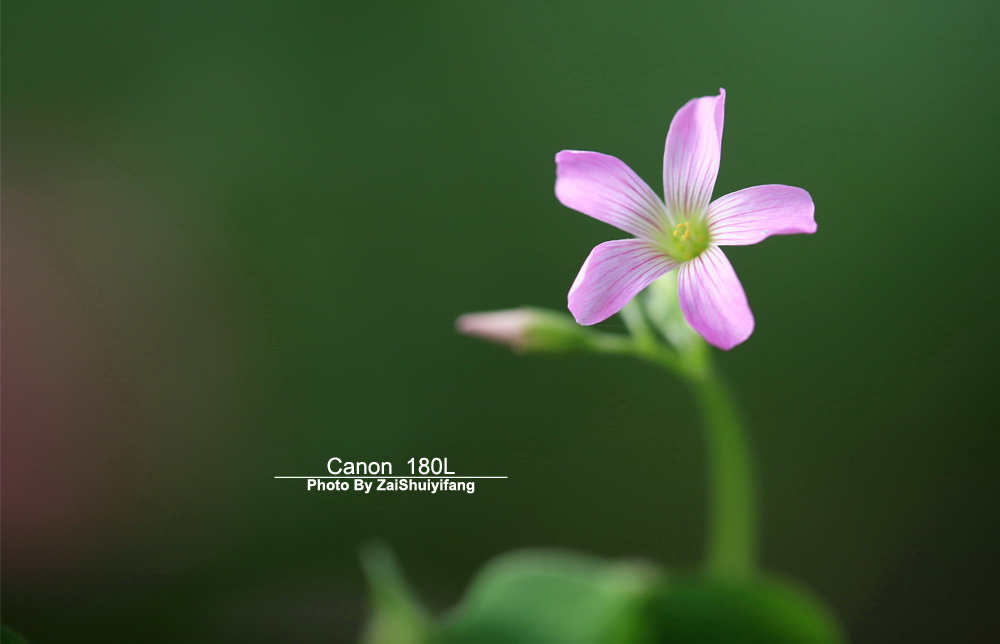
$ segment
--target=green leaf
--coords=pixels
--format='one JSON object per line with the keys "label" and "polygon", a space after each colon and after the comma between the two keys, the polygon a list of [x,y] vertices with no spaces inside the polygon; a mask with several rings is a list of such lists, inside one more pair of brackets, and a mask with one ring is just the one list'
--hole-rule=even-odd
{"label": "green leaf", "polygon": [[26,640],[18,634],[5,625],[0,625],[0,644],[27,644],[27,640]]}
{"label": "green leaf", "polygon": [[497,558],[482,570],[461,603],[445,622],[439,642],[443,644],[637,644],[649,641],[643,613],[650,594],[659,577],[650,566],[638,563],[610,562],[577,553],[535,550],[510,553]]}
{"label": "green leaf", "polygon": [[772,580],[760,580],[742,583],[701,580],[677,581],[660,593],[651,606],[658,631],[657,642],[683,644],[839,644],[847,641],[831,612],[808,592],[787,582]]}
{"label": "green leaf", "polygon": [[372,603],[372,614],[366,627],[362,640],[366,644],[423,644],[429,640],[430,621],[425,610],[410,591],[391,551],[384,545],[371,545],[362,550],[361,556],[362,564],[370,587]]}

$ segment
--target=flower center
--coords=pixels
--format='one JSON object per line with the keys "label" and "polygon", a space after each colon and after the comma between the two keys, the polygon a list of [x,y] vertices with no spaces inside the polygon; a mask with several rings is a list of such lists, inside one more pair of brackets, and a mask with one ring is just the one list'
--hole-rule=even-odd
{"label": "flower center", "polygon": [[669,255],[679,261],[688,261],[695,258],[707,249],[709,244],[709,234],[705,223],[699,219],[682,221],[676,225],[671,235],[666,238],[664,246]]}

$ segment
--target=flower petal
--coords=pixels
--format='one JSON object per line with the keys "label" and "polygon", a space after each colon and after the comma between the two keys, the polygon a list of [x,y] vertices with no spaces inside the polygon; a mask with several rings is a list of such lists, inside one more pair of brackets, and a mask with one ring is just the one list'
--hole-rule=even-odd
{"label": "flower petal", "polygon": [[710,343],[722,349],[728,350],[746,340],[754,330],[754,320],[743,288],[730,262],[718,247],[710,246],[705,252],[682,266],[678,275],[679,298],[682,311],[688,323]]}
{"label": "flower petal", "polygon": [[605,242],[595,247],[583,265],[569,292],[568,307],[579,324],[590,325],[603,321],[620,310],[645,287],[664,274],[677,267],[678,263],[653,244],[642,240],[629,239]]}
{"label": "flower petal", "polygon": [[642,179],[624,163],[613,156],[592,152],[565,150],[556,154],[557,176],[555,190],[557,198],[565,205],[639,237],[648,238],[659,235],[666,216],[662,201]]}
{"label": "flower petal", "polygon": [[724,116],[725,90],[720,88],[720,95],[692,99],[677,112],[672,121],[666,139],[663,171],[664,177],[665,201],[668,211],[672,214],[690,215],[702,212],[709,203],[719,170]]}
{"label": "flower petal", "polygon": [[772,235],[803,233],[813,233],[818,229],[814,217],[814,205],[808,192],[800,188],[775,184],[747,188],[721,197],[710,204],[707,214],[708,223],[712,242],[721,245],[746,245],[755,244]]}

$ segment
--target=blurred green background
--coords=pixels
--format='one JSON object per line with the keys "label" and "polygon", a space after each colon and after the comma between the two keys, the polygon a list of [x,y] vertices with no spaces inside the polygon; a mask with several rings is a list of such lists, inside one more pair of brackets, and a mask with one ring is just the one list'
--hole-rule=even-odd
{"label": "blurred green background", "polygon": [[[672,115],[687,99],[728,90],[725,142],[717,195],[764,182],[802,186],[813,194],[820,232],[728,250],[754,309],[758,328],[746,345],[717,357],[745,409],[761,476],[765,565],[809,585],[832,605],[855,641],[996,641],[996,580],[998,256],[999,4],[990,2],[787,2],[315,3],[5,3],[3,19],[3,621],[37,642],[232,641],[354,642],[367,606],[356,549],[372,537],[389,541],[424,600],[437,611],[454,604],[480,564],[502,551],[532,545],[568,547],[610,557],[643,557],[684,571],[700,561],[705,499],[702,442],[688,391],[651,367],[608,359],[526,359],[455,334],[452,320],[463,312],[528,304],[558,308],[590,247],[622,233],[561,206],[553,196],[554,154],[565,147],[618,155],[659,191],[663,142]],[[482,482],[474,495],[318,494],[274,475],[319,473],[330,456],[404,464],[409,457],[444,456],[459,473],[510,475],[507,481]]]}

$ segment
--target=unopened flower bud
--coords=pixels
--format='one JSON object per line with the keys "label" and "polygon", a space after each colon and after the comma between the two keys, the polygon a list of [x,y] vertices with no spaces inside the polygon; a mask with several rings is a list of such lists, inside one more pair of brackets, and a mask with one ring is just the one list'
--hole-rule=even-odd
{"label": "unopened flower bud", "polygon": [[566,314],[528,307],[522,307],[516,309],[464,314],[457,319],[456,327],[459,332],[509,346],[517,353],[566,353],[583,349],[588,346],[586,331]]}

